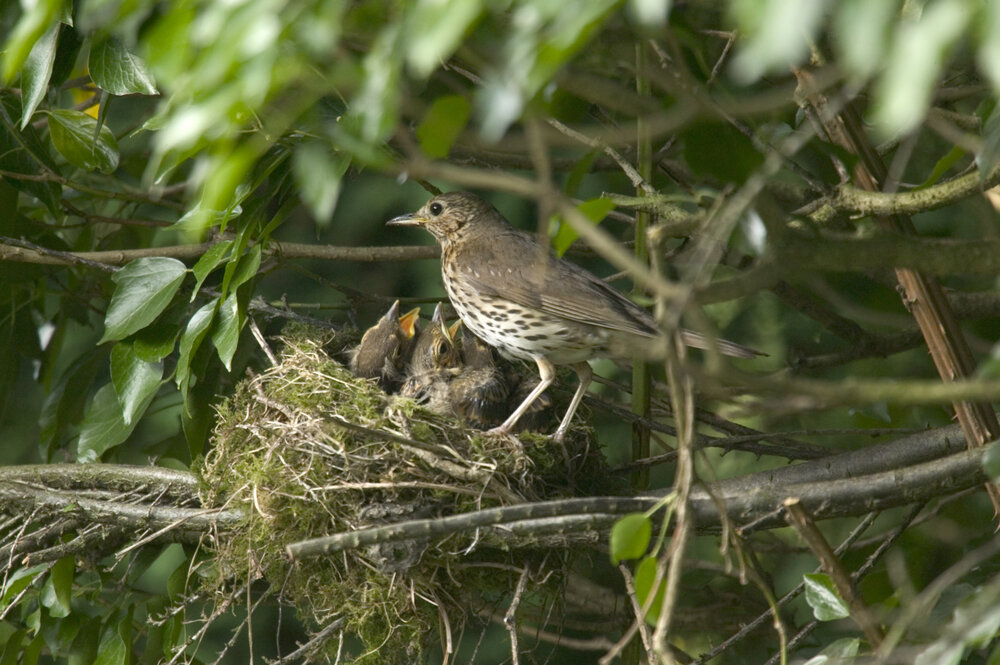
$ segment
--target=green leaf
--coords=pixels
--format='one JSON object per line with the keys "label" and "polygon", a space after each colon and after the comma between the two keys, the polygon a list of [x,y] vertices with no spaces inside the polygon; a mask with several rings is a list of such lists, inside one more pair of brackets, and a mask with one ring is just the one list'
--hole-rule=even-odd
{"label": "green leaf", "polygon": [[899,0],[882,0],[876,3],[869,0],[840,0],[833,15],[833,29],[834,44],[847,71],[856,82],[864,82],[873,74],[884,61],[885,53],[890,40],[889,31],[899,10]]}
{"label": "green leaf", "polygon": [[175,373],[175,383],[186,393],[193,357],[210,327],[218,304],[217,298],[204,305],[193,314],[181,338],[179,349],[179,356]]}
{"label": "green leaf", "polygon": [[111,375],[122,411],[122,417],[125,424],[132,425],[135,420],[144,413],[154,397],[161,384],[164,365],[160,362],[148,362],[139,357],[131,344],[119,341],[111,351]]}
{"label": "green leaf", "polygon": [[635,513],[624,516],[613,525],[610,537],[610,554],[612,563],[616,564],[625,559],[636,559],[644,555],[650,543],[652,523],[650,519],[642,513]]}
{"label": "green leaf", "polygon": [[231,371],[231,363],[239,341],[239,337],[244,318],[240,316],[237,299],[237,294],[233,291],[220,306],[212,337],[212,341],[217,350],[219,357],[227,371]]}
{"label": "green leaf", "polygon": [[158,93],[152,74],[141,59],[128,51],[118,39],[109,37],[91,47],[88,66],[94,82],[102,89],[114,95],[138,94],[153,95]]}
{"label": "green leaf", "polygon": [[45,646],[44,635],[40,633],[27,645],[22,654],[22,658],[17,665],[36,665],[39,659],[42,648]]}
{"label": "green leaf", "polygon": [[82,416],[89,389],[98,371],[102,366],[107,353],[104,349],[92,349],[79,357],[65,370],[46,397],[39,418],[41,441],[47,448],[51,448],[62,435],[67,426],[78,421]]}
{"label": "green leaf", "polygon": [[75,557],[71,556],[67,556],[62,558],[54,564],[50,572],[50,575],[56,595],[60,604],[68,613],[71,608],[72,590],[75,572]]}
{"label": "green leaf", "polygon": [[191,571],[189,563],[185,560],[180,562],[167,579],[166,590],[167,597],[171,602],[175,602],[181,598],[185,594]]}
{"label": "green leaf", "polygon": [[261,260],[262,249],[260,244],[255,244],[240,258],[235,268],[232,272],[232,276],[228,283],[224,280],[223,285],[224,292],[228,294],[233,292],[240,286],[256,276],[260,266]]}
{"label": "green leaf", "polygon": [[860,645],[860,639],[856,638],[841,638],[824,647],[820,653],[807,661],[804,665],[832,665],[845,664],[852,661],[857,655]]}
{"label": "green leaf", "polygon": [[52,72],[58,45],[58,38],[61,24],[56,23],[35,43],[25,63],[21,76],[22,100],[22,110],[20,127],[22,131],[30,122],[32,116],[47,92],[49,82]]}
{"label": "green leaf", "polygon": [[191,303],[195,299],[204,281],[207,277],[225,258],[233,245],[233,240],[224,240],[215,244],[205,252],[192,268],[192,272],[196,278],[196,282],[191,297]]}
{"label": "green leaf", "polygon": [[120,622],[107,625],[98,648],[97,655],[93,665],[127,665],[129,661],[129,648],[122,634],[123,630]]}
{"label": "green leaf", "polygon": [[24,10],[3,46],[3,56],[0,60],[0,77],[4,83],[9,83],[21,69],[38,39],[42,37],[64,10],[63,0],[38,0],[22,4]]}
{"label": "green leaf", "polygon": [[6,607],[13,598],[30,585],[38,574],[42,572],[47,568],[47,564],[40,564],[30,567],[17,569],[3,580],[3,585],[0,589],[0,606]]}
{"label": "green leaf", "polygon": [[155,363],[161,360],[171,353],[180,332],[179,325],[172,320],[167,321],[157,321],[137,332],[132,338],[133,351],[140,360],[150,363]]}
{"label": "green leaf", "polygon": [[[586,201],[577,206],[577,210],[595,224],[600,223],[616,205],[608,199],[598,198]],[[560,220],[557,232],[553,238],[552,243],[554,250],[558,256],[562,256],[579,236],[572,226]]]}
{"label": "green leaf", "polygon": [[388,137],[396,125],[399,106],[401,67],[400,60],[393,55],[398,52],[401,31],[399,23],[389,23],[379,34],[369,49],[364,60],[363,85],[351,109],[360,116],[361,138],[368,143],[375,143]]}
{"label": "green leaf", "polygon": [[4,636],[0,641],[4,645],[0,652],[0,665],[18,665],[22,663],[23,642],[28,633],[23,630],[16,630]]}
{"label": "green leaf", "polygon": [[75,166],[89,171],[96,170],[106,173],[111,173],[116,170],[119,162],[119,149],[115,138],[109,127],[101,126],[99,133],[97,120],[84,112],[60,109],[48,111],[50,135],[54,146],[65,159]]}
{"label": "green leaf", "polygon": [[42,605],[48,608],[50,616],[57,618],[65,618],[71,613],[72,588],[75,570],[74,557],[68,556],[62,558],[54,564],[44,585],[41,600]]}
{"label": "green leaf", "polygon": [[468,122],[471,112],[469,102],[461,95],[447,95],[436,99],[421,121],[416,130],[416,134],[422,149],[427,156],[436,159],[441,159],[448,155],[454,142],[465,128]]}
{"label": "green leaf", "polygon": [[99,343],[121,339],[149,325],[168,305],[177,291],[187,271],[183,263],[176,259],[164,257],[148,257],[134,260],[115,273],[112,278],[116,285],[105,319],[105,332]]}
{"label": "green leaf", "polygon": [[892,137],[912,131],[922,122],[948,55],[960,40],[973,14],[974,5],[961,0],[940,0],[928,4],[916,20],[902,21],[896,31],[896,35],[875,88],[875,102],[872,117],[877,128],[883,137]]}
{"label": "green leaf", "polygon": [[806,603],[813,609],[814,617],[820,621],[830,621],[849,617],[850,611],[846,604],[838,595],[832,581],[828,575],[820,573],[821,574],[804,574],[805,592]]}
{"label": "green leaf", "polygon": [[[961,159],[966,155],[966,150],[959,146],[953,146],[945,155],[936,162],[931,173],[916,189],[922,189],[937,184],[946,173]],[[980,171],[981,177],[985,177],[987,172]],[[977,155],[977,162],[981,156]],[[985,145],[983,151],[985,154]]]}
{"label": "green leaf", "polygon": [[330,223],[341,189],[342,179],[350,163],[350,157],[344,154],[334,154],[322,145],[317,143],[308,143],[296,148],[293,157],[293,170],[302,200],[308,205],[317,223],[324,225]]}
{"label": "green leaf", "polygon": [[698,175],[715,178],[721,181],[742,184],[763,162],[763,155],[757,151],[750,139],[728,123],[699,123],[682,132],[684,157],[691,169]]}
{"label": "green leaf", "polygon": [[406,58],[410,67],[418,77],[426,77],[440,65],[441,61],[450,56],[459,43],[462,37],[481,12],[483,4],[481,0],[442,0],[434,2],[420,2],[411,4],[406,24]]}
{"label": "green leaf", "polygon": [[[22,115],[18,99],[12,95],[1,95],[0,100],[0,116],[3,120],[0,124],[0,169],[20,174],[40,176],[44,169],[54,172],[59,172],[46,145],[42,143],[33,127],[29,125],[19,132],[15,130],[14,118]],[[6,181],[18,190],[25,191],[43,202],[52,216],[58,220],[63,213],[60,205],[61,187],[60,183],[16,178],[11,178]]]}
{"label": "green leaf", "polygon": [[806,2],[799,0],[738,0],[730,4],[732,15],[744,38],[732,64],[732,70],[737,78],[747,83],[755,81],[770,71],[784,71],[808,55],[808,45],[824,17],[825,2],[817,0]]}
{"label": "green leaf", "polygon": [[649,607],[644,619],[651,625],[655,625],[659,615],[665,592],[665,579],[661,580],[655,591],[655,595],[651,604],[648,600],[653,592],[653,586],[655,581],[657,568],[657,559],[653,556],[647,556],[641,560],[635,571],[635,582],[636,594],[641,607]]}
{"label": "green leaf", "polygon": [[106,451],[119,445],[126,440],[134,428],[134,423],[130,426],[125,424],[120,404],[114,386],[108,382],[94,396],[87,408],[82,421],[77,453],[77,461],[81,463],[96,462]]}
{"label": "green leaf", "polygon": [[978,168],[981,182],[992,172],[1000,160],[1000,107],[995,107],[986,119],[982,131],[982,146],[975,156],[975,161]]}
{"label": "green leaf", "polygon": [[1000,441],[991,443],[983,455],[983,469],[992,482],[996,483],[1000,478]]}

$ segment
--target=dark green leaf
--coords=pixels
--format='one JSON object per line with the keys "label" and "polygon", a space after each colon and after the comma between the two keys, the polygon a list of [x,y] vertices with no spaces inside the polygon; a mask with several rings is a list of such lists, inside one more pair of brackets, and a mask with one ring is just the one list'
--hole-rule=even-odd
{"label": "dark green leaf", "polygon": [[717,179],[724,182],[743,183],[749,175],[763,163],[763,155],[757,151],[750,139],[731,125],[722,123],[695,125],[683,132],[684,154],[688,164],[696,174]]}
{"label": "dark green leaf", "polygon": [[163,373],[163,364],[159,362],[148,362],[139,357],[131,344],[119,341],[111,351],[111,376],[122,410],[122,417],[125,424],[130,426],[146,410],[160,387]]}
{"label": "dark green leaf", "polygon": [[427,156],[436,159],[444,158],[449,154],[452,145],[467,125],[470,115],[470,107],[468,101],[460,95],[448,95],[437,98],[424,116],[416,130],[416,134],[422,149]]}
{"label": "dark green leaf", "polygon": [[119,151],[117,143],[110,129],[102,125],[99,131],[97,121],[86,113],[70,110],[48,110],[50,132],[53,144],[59,152],[73,165],[86,170],[96,170],[106,173],[112,173],[117,168],[119,160]]}
{"label": "dark green leaf", "polygon": [[147,326],[167,307],[180,285],[187,270],[183,263],[173,258],[159,257],[148,257],[134,260],[113,275],[112,279],[117,285],[112,297],[105,319],[105,332],[99,343],[121,339]]}
{"label": "dark green leaf", "polygon": [[181,424],[191,460],[193,460],[204,454],[205,446],[210,434],[214,413],[213,404],[220,387],[219,381],[221,373],[221,366],[208,362],[211,357],[210,349],[205,349],[205,353],[200,353],[191,360],[194,367],[190,373],[198,375],[198,380],[184,392],[184,399]]}
{"label": "dark green leaf", "polygon": [[61,559],[55,563],[48,576],[43,587],[41,602],[49,611],[50,616],[58,618],[65,618],[71,613],[72,588],[75,568],[73,556],[68,556]]}
{"label": "dark green leaf", "polygon": [[0,605],[6,607],[11,600],[33,582],[36,576],[48,567],[44,564],[37,565],[25,568],[17,568],[14,572],[9,574],[3,581],[3,585],[0,589]]}
{"label": "dark green leaf", "polygon": [[655,591],[655,595],[650,603],[649,599],[653,591],[653,585],[656,580],[657,562],[656,557],[648,556],[641,560],[635,571],[635,582],[636,594],[641,606],[648,608],[645,618],[648,624],[655,625],[660,612],[665,592],[665,578],[661,580]]}
{"label": "dark green leaf", "polygon": [[39,419],[41,430],[41,442],[47,447],[52,447],[68,425],[78,422],[82,416],[90,386],[103,363],[107,352],[102,349],[95,349],[81,355],[61,375],[44,401]]}
{"label": "dark green leaf", "polygon": [[233,292],[240,286],[256,276],[260,266],[262,250],[260,244],[255,244],[240,258],[232,277],[228,284],[224,282],[223,286],[227,293]]}
{"label": "dark green leaf", "polygon": [[38,661],[42,649],[45,644],[43,634],[37,634],[24,650],[22,654],[22,658],[17,665],[36,665]]}
{"label": "dark green leaf", "polygon": [[197,280],[191,296],[191,301],[193,302],[207,276],[222,262],[229,252],[233,244],[233,240],[224,240],[215,244],[205,252],[192,268],[192,272]]}
{"label": "dark green leaf", "polygon": [[22,113],[20,126],[22,130],[29,124],[31,118],[47,91],[57,49],[59,32],[61,24],[56,23],[36,42],[25,62],[24,68],[21,74],[22,100]]}
{"label": "dark green leaf", "polygon": [[[29,125],[19,132],[15,131],[15,118],[21,117],[21,109],[17,98],[11,95],[0,95],[0,112],[3,116],[3,122],[0,122],[0,169],[30,176],[41,176],[44,171],[59,172],[46,147],[38,137],[37,132]],[[25,191],[44,203],[53,217],[61,218],[62,212],[59,202],[62,187],[56,182],[32,179],[8,178],[7,182],[19,190]]]}
{"label": "dark green leaf", "polygon": [[220,306],[212,337],[212,341],[217,350],[220,359],[227,370],[231,370],[231,362],[236,350],[243,321],[238,309],[237,294],[233,291]]}
{"label": "dark green leaf", "polygon": [[27,635],[26,631],[22,630],[16,630],[0,638],[3,647],[0,651],[0,665],[20,665],[22,661],[23,642]]}
{"label": "dark green leaf", "polygon": [[106,451],[123,443],[135,428],[125,424],[116,392],[112,384],[108,382],[94,396],[87,408],[81,426],[77,455],[77,461],[81,463],[96,462]]}
{"label": "dark green leaf", "polygon": [[152,75],[142,60],[128,51],[118,39],[109,37],[91,47],[89,59],[89,69],[94,82],[102,89],[114,95],[140,94],[154,95],[158,92]]}
{"label": "dark green leaf", "polygon": [[197,310],[192,316],[180,340],[179,355],[175,376],[175,381],[182,391],[186,392],[190,374],[191,365],[193,358],[210,327],[218,304],[218,299],[214,299]]}
{"label": "dark green leaf", "polygon": [[849,609],[846,604],[839,596],[829,576],[825,574],[804,574],[806,603],[813,609],[814,616],[820,621],[830,621],[845,618],[850,615]]}
{"label": "dark green leaf", "polygon": [[190,567],[187,561],[182,561],[173,571],[170,575],[167,581],[167,596],[172,601],[176,601],[182,597],[185,593],[191,572]]}
{"label": "dark green leaf", "polygon": [[642,513],[635,513],[624,516],[613,525],[610,537],[610,554],[612,563],[616,564],[624,559],[637,559],[645,554],[650,542],[652,525],[650,519]]}
{"label": "dark green leaf", "polygon": [[150,363],[154,363],[161,360],[171,353],[173,349],[180,332],[178,324],[172,320],[158,320],[136,333],[132,338],[132,346],[137,358]]}
{"label": "dark green leaf", "polygon": [[116,621],[106,626],[105,630],[98,648],[97,655],[93,665],[127,665],[129,657],[129,648],[121,634],[120,626]]}

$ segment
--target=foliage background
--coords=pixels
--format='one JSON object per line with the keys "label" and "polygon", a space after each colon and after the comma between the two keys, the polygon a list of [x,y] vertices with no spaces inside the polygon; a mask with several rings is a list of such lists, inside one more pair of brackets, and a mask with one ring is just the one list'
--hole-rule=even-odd
{"label": "foliage background", "polygon": [[[996,399],[998,307],[996,197],[982,192],[997,184],[1000,3],[969,0],[805,2],[790,0],[734,0],[730,2],[441,0],[409,3],[278,0],[151,2],[41,0],[1,5],[0,112],[0,342],[0,422],[3,464],[103,461],[187,468],[208,446],[213,406],[248,370],[266,363],[245,324],[250,315],[272,334],[287,318],[266,316],[257,303],[364,328],[397,298],[429,303],[444,298],[433,250],[396,247],[432,244],[417,232],[384,229],[385,219],[420,206],[429,195],[421,183],[482,191],[518,226],[553,234],[558,250],[589,227],[565,207],[603,197],[618,206],[597,228],[643,258],[644,226],[671,223],[666,242],[648,248],[705,308],[722,335],[769,353],[751,366],[757,381],[709,366],[703,387],[714,398],[698,404],[764,432],[783,433],[838,451],[870,445],[869,431],[945,425],[952,420],[948,398],[928,398],[906,380],[938,377],[887,267],[898,261],[942,275],[976,359],[976,398]],[[171,544],[134,563],[130,578],[112,565],[78,565],[72,555],[39,575],[33,594],[14,597],[13,564],[5,571],[4,662],[68,658],[88,662],[156,662],[161,653],[129,632],[170,602],[170,578],[194,553]],[[861,586],[888,624],[919,590],[991,536],[989,500],[982,491],[934,506],[904,533]],[[973,242],[919,246],[906,258],[878,254],[907,244],[878,228],[873,202],[849,187],[858,159],[824,139],[794,71],[811,73],[835,117],[851,102],[863,109],[867,139],[889,165],[884,190],[931,193],[912,218],[919,237]],[[996,618],[980,610],[979,634],[947,637],[946,619],[961,598],[991,593],[992,562],[936,607],[938,622],[906,644],[958,644],[950,653],[974,663],[987,660]],[[762,599],[724,568],[717,537],[699,536],[690,545],[687,583],[752,606]],[[777,532],[758,543],[774,588],[786,591],[816,564],[792,533]],[[788,459],[715,447],[694,460],[700,477],[722,477],[786,463]],[[594,407],[592,420],[610,464],[625,464],[634,456],[631,423]],[[265,607],[255,621],[282,631],[256,630],[256,655],[286,652],[298,634],[293,617]],[[792,653],[802,658],[858,631],[847,622],[824,625]],[[677,238],[700,229],[720,234],[727,252],[705,261]],[[597,253],[573,248],[571,258],[605,275],[622,268],[599,242]],[[722,661],[763,663],[780,648],[772,634]],[[713,626],[685,637],[683,646],[697,654],[726,634]],[[494,628],[479,659],[506,657],[506,632]],[[231,628],[219,623],[196,657],[210,662]],[[902,389],[886,396],[864,390],[866,379],[894,379]],[[537,659],[576,663],[577,653],[538,648]],[[674,467],[654,467],[650,487],[671,487]],[[951,199],[940,189],[971,173],[975,183]],[[395,247],[357,261],[341,248]],[[787,619],[792,626],[807,622],[811,609],[801,600]],[[878,517],[882,533],[903,521],[904,510]],[[838,541],[857,521],[823,525]],[[831,390],[783,381],[790,376],[820,380]],[[612,568],[593,573],[609,584],[621,584]],[[224,658],[246,662],[242,640]],[[124,590],[123,608],[107,603],[113,589]],[[629,403],[629,396],[601,387],[601,396]],[[160,258],[112,273],[140,255]],[[854,552],[844,564],[853,570],[869,552]],[[623,380],[612,363],[603,362],[598,372]]]}

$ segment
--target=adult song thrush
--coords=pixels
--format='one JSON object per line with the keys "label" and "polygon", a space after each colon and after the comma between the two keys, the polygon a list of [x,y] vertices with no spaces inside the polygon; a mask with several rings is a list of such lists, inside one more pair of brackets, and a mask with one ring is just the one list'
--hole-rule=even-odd
{"label": "adult song thrush", "polygon": [[[387,225],[424,227],[441,245],[442,276],[446,291],[461,320],[474,334],[509,357],[535,361],[541,379],[501,425],[489,431],[496,434],[509,434],[521,417],[556,378],[555,365],[570,365],[579,377],[579,385],[553,437],[561,442],[594,374],[587,361],[592,358],[638,356],[664,338],[651,314],[586,270],[554,256],[531,235],[516,229],[494,208],[479,196],[465,192],[453,192],[435,196],[416,212],[391,219]],[[703,348],[714,346],[724,354],[740,357],[753,357],[759,354],[753,350],[725,340],[711,340],[693,331],[681,331],[687,345]]]}
{"label": "adult song thrush", "polygon": [[349,351],[349,367],[355,375],[364,378],[375,378],[384,391],[389,392],[397,390],[403,379],[403,369],[409,361],[411,351],[419,330],[419,308],[415,308],[403,315],[399,316],[399,303],[397,299],[376,324],[366,331],[358,345]]}

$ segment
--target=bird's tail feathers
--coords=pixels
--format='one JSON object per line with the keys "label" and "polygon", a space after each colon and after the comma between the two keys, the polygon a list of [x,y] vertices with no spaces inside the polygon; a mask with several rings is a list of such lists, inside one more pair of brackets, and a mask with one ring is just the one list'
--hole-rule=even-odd
{"label": "bird's tail feathers", "polygon": [[754,358],[765,354],[752,348],[727,340],[715,337],[710,337],[698,332],[686,329],[681,330],[682,338],[685,344],[692,347],[709,350],[716,349],[724,355],[741,358]]}

